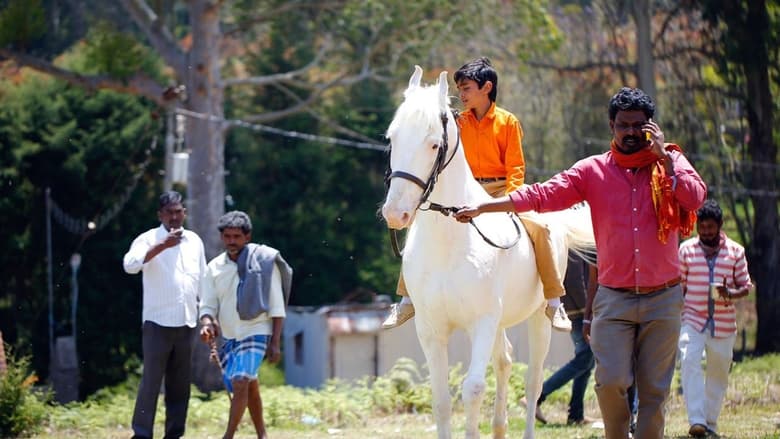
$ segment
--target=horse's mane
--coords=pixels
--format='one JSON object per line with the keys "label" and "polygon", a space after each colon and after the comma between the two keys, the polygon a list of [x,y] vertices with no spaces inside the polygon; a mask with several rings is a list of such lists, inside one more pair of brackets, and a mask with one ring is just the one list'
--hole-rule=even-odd
{"label": "horse's mane", "polygon": [[[434,85],[407,90],[404,94],[405,99],[397,109],[393,119],[386,132],[386,137],[389,138],[395,134],[402,126],[420,133],[429,133],[438,127],[441,128],[439,101],[439,87]],[[449,95],[446,100],[449,106]]]}

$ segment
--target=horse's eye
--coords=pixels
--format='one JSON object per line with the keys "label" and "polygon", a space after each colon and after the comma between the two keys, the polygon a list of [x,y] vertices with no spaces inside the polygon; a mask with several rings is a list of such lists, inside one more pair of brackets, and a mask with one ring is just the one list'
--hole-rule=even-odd
{"label": "horse's eye", "polygon": [[433,148],[434,150],[439,148],[439,144],[433,144],[432,146],[432,150]]}

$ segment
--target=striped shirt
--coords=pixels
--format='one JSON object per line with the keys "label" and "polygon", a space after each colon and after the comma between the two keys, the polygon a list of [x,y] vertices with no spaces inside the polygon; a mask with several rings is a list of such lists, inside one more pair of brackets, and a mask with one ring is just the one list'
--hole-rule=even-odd
{"label": "striped shirt", "polygon": [[[704,253],[699,244],[699,237],[694,237],[683,242],[679,249],[682,282],[685,293],[685,298],[682,321],[699,331],[704,331],[709,317],[708,305],[710,284],[709,267]],[[730,289],[751,287],[752,285],[748,270],[744,247],[726,237],[724,245],[720,249],[715,258],[712,282],[723,283],[725,278],[725,286]],[[730,336],[736,333],[736,314],[734,305],[718,297],[714,302],[713,312],[714,328],[713,338],[722,338]]]}
{"label": "striped shirt", "polygon": [[196,327],[198,301],[204,274],[206,270],[204,247],[200,238],[192,231],[184,230],[181,241],[177,246],[166,249],[144,264],[145,255],[155,245],[165,239],[169,232],[161,224],[160,227],[146,231],[135,239],[122,260],[126,273],[135,274],[143,270],[143,301],[142,322],[151,321],[165,327]]}

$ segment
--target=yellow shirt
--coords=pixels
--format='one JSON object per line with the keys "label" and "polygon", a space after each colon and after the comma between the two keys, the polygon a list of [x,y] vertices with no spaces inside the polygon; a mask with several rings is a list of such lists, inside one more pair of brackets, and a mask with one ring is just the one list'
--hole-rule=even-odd
{"label": "yellow shirt", "polygon": [[525,166],[522,144],[523,131],[519,121],[513,114],[493,104],[482,119],[478,121],[472,111],[462,113],[458,121],[461,129],[461,137],[467,161],[475,178],[506,178],[506,193],[512,192],[524,184]]}

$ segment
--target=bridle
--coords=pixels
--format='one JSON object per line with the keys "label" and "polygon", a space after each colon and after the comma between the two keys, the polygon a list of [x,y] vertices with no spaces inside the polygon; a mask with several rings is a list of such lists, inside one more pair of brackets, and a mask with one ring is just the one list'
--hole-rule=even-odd
{"label": "bridle", "polygon": [[[447,153],[449,148],[447,127],[448,121],[448,115],[446,111],[442,111],[440,115],[443,131],[441,141],[438,146],[437,155],[436,159],[433,164],[428,179],[425,181],[411,173],[405,171],[397,170],[393,171],[390,166],[388,160],[388,166],[385,179],[385,185],[388,190],[391,179],[400,178],[410,181],[415,184],[423,190],[417,208],[427,201],[434,187],[439,175],[447,167],[454,157],[460,145],[460,131],[458,126],[457,140],[452,155],[447,159]],[[452,109],[453,119],[457,118],[456,112]]]}
{"label": "bridle", "polygon": [[[454,149],[451,155],[447,158],[449,148],[447,127],[448,117],[447,111],[442,111],[440,115],[443,131],[441,141],[438,146],[437,156],[427,180],[423,180],[415,175],[401,170],[392,170],[388,159],[388,166],[385,177],[385,183],[386,193],[389,188],[390,183],[393,178],[401,178],[412,182],[423,190],[416,209],[437,211],[446,216],[453,214],[458,211],[460,207],[450,206],[444,206],[430,201],[427,208],[421,207],[428,199],[437,181],[438,177],[453,159],[461,143],[460,129],[456,122],[457,137]],[[469,222],[483,239],[491,246],[502,249],[508,249],[514,246],[520,239],[520,228],[513,216],[513,223],[517,231],[517,237],[509,245],[498,245],[485,236],[470,218]],[[395,255],[401,258],[402,252],[398,244],[397,231],[393,229],[388,229],[392,248]],[[455,110],[451,110],[454,121],[458,116]]]}

